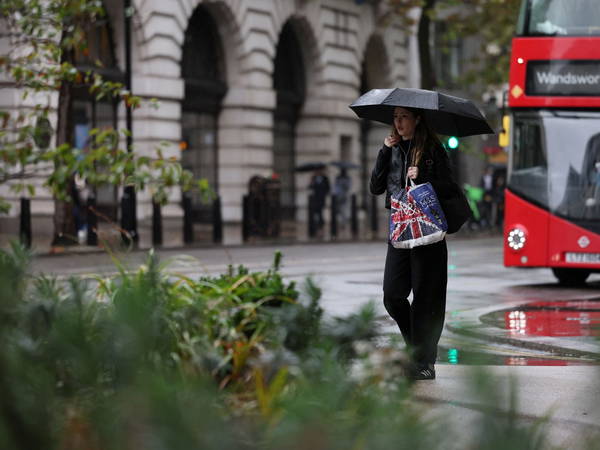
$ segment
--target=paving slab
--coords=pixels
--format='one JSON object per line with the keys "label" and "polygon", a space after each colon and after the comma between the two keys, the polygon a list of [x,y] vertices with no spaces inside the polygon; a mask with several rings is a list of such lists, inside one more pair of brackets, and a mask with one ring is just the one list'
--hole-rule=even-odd
{"label": "paving slab", "polygon": [[[412,387],[416,400],[426,406],[426,416],[440,419],[447,422],[449,432],[460,430],[456,437],[456,448],[478,448],[475,435],[472,430],[478,430],[485,417],[500,421],[510,410],[511,389],[516,389],[518,402],[515,410],[520,426],[530,426],[542,419],[547,419],[543,433],[553,448],[578,449],[600,448],[600,368],[589,366],[552,367],[484,366],[474,367],[455,365],[437,365],[437,380],[416,382]],[[483,392],[475,388],[474,375],[482,372],[492,383],[493,391]]]}

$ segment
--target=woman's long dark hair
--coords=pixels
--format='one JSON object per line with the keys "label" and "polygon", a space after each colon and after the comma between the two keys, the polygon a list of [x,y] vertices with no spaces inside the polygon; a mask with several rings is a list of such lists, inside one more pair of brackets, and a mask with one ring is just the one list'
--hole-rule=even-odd
{"label": "woman's long dark hair", "polygon": [[[415,128],[412,149],[411,165],[417,166],[421,159],[426,148],[432,151],[437,151],[443,147],[437,135],[429,126],[422,111],[414,108],[402,107],[411,112],[415,118],[419,118]],[[399,137],[395,125],[392,125],[392,134]]]}

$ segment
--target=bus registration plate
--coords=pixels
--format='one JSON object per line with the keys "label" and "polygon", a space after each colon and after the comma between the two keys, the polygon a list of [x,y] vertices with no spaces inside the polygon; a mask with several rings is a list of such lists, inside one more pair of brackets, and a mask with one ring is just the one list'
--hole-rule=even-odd
{"label": "bus registration plate", "polygon": [[583,263],[596,264],[600,264],[600,253],[589,253],[571,252],[567,252],[565,255],[566,262],[571,263]]}

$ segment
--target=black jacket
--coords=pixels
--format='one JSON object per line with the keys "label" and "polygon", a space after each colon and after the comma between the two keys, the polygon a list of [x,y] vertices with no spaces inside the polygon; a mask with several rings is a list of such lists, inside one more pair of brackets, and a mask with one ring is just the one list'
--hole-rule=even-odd
{"label": "black jacket", "polygon": [[[411,161],[406,162],[407,150],[400,146],[388,147],[384,145],[380,150],[370,178],[370,190],[372,194],[379,195],[386,192],[385,208],[390,208],[390,195],[397,192],[405,186],[405,175]],[[430,182],[439,199],[451,194],[453,181],[449,158],[443,147],[439,146],[425,150],[418,165],[418,176],[414,183],[418,184]]]}

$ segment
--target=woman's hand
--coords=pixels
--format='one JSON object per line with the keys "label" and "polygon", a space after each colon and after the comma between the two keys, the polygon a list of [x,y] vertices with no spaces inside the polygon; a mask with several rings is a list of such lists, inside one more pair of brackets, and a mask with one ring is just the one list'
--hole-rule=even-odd
{"label": "woman's hand", "polygon": [[407,177],[414,180],[418,177],[418,167],[414,166],[412,166],[408,168],[407,173]]}
{"label": "woman's hand", "polygon": [[384,140],[384,145],[391,148],[399,142],[399,136],[397,135],[393,135],[389,134]]}

